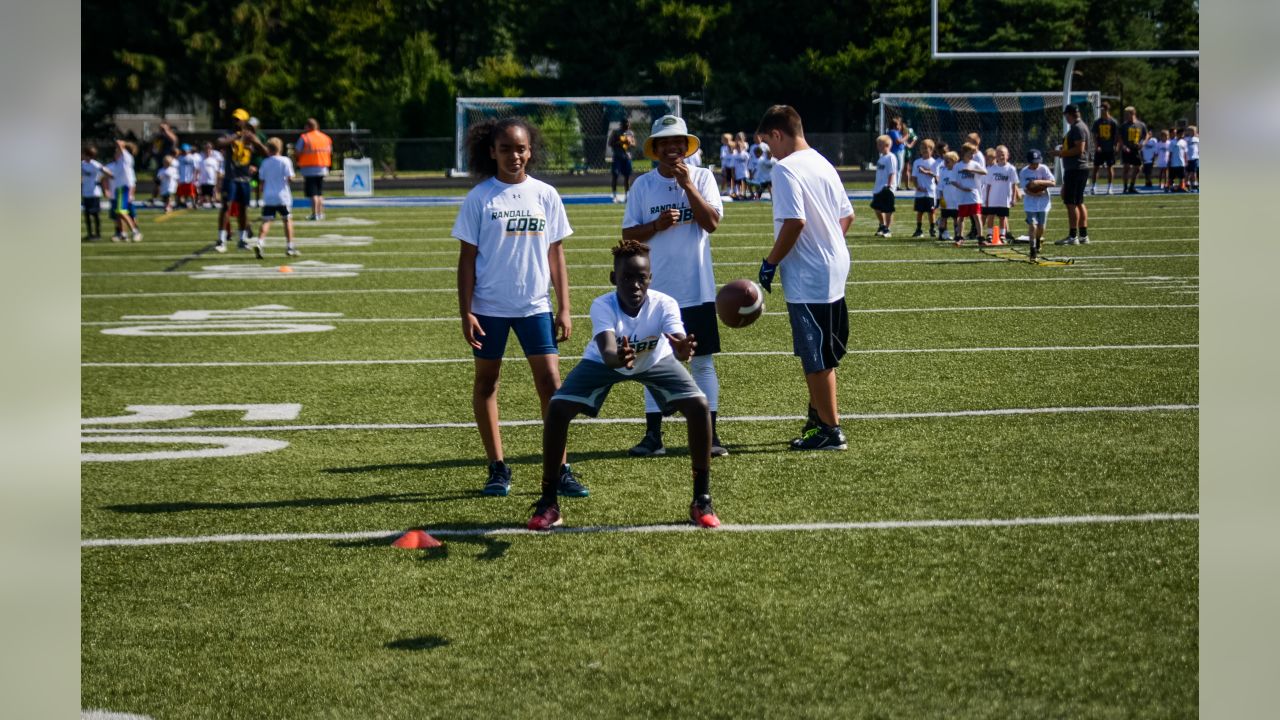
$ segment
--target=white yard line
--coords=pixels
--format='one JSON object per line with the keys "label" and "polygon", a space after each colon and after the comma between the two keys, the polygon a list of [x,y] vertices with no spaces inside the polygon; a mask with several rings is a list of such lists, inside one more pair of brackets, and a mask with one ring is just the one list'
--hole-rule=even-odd
{"label": "white yard line", "polygon": [[[851,260],[853,265],[912,264],[969,264],[1006,262],[1001,258],[974,257],[970,258],[908,258]],[[116,271],[82,272],[81,277],[96,277],[183,276],[208,272],[202,268],[186,271]],[[1154,253],[1131,255],[1084,255],[1074,256],[1075,260],[1085,261],[1123,259],[1137,259],[1141,260],[1198,257],[1199,253]],[[457,266],[429,266],[425,267],[362,267],[356,273],[376,273],[457,272]],[[741,262],[716,262],[715,267],[759,267],[759,261]],[[611,269],[614,265],[605,263],[591,264],[574,263],[570,269]]]}
{"label": "white yard line", "polygon": [[[1002,518],[890,520],[851,522],[826,522],[783,524],[725,524],[712,531],[700,530],[689,524],[563,527],[548,533],[540,533],[517,527],[468,528],[423,528],[431,535],[443,537],[462,537],[524,535],[549,535],[715,532],[737,533],[822,532],[978,528],[1032,527],[1167,522],[1199,522],[1199,513],[1146,513],[1127,515],[1090,515]],[[137,538],[99,538],[81,539],[82,548],[299,541],[351,541],[388,539],[401,535],[404,530],[377,530],[371,531],[319,533],[234,534]]]}
{"label": "white yard line", "polygon": [[[876,314],[1013,311],[1022,312],[1105,310],[1199,308],[1197,303],[1176,303],[1178,304],[1078,305],[1007,306],[964,306],[881,308],[853,308],[848,310],[849,314]],[[459,322],[459,317],[451,315],[440,317],[367,318],[323,318],[325,323],[409,323],[432,322]],[[144,324],[141,319],[107,321],[82,321],[81,326],[122,326]],[[215,326],[221,323],[243,324],[246,320],[227,320],[223,321],[201,321],[200,326]],[[148,319],[145,324],[163,324],[167,322],[190,323],[184,320]],[[787,312],[764,312],[768,316],[787,316]],[[573,314],[572,319],[590,318],[585,314]]]}
{"label": "white yard line", "polygon": [[[292,432],[398,430],[473,429],[475,422],[440,422],[436,423],[350,423],[295,425],[268,425],[213,427],[123,428],[117,425],[109,427],[84,427],[80,431],[85,434],[141,434],[145,435],[166,434],[245,432]],[[841,415],[841,421],[864,421],[917,419],[1040,415],[1047,414],[1128,413],[1178,411],[1198,411],[1198,404],[1160,404],[1158,405],[1012,408],[947,411],[880,413],[849,413]],[[789,422],[806,420],[804,415],[759,415],[755,416],[720,416],[716,422]],[[575,424],[644,424],[644,417],[598,418],[583,417],[574,420]],[[541,419],[499,421],[501,427],[542,426]],[[669,422],[684,422],[680,417],[672,417]]]}
{"label": "white yard line", "polygon": [[[263,296],[357,294],[393,294],[448,293],[456,295],[456,288],[444,287],[440,288],[353,288],[345,289],[263,290],[149,292],[101,293],[86,293],[81,295],[82,300],[99,299],[175,297]],[[1043,282],[1115,282],[1125,279],[1121,277],[1089,277],[1076,275],[1072,276],[1002,278],[936,279],[897,279],[848,281],[847,286],[872,285],[963,284]],[[572,289],[597,290],[613,289],[611,285],[582,285],[574,284]],[[1198,280],[1198,276],[1183,276],[1174,279]],[[781,291],[777,297],[782,300]]]}
{"label": "white yard line", "polygon": [[[474,358],[461,358],[365,359],[330,360],[256,361],[143,362],[81,362],[81,368],[173,368],[196,367],[291,367],[324,366],[471,364]],[[848,355],[910,354],[960,354],[998,352],[1050,352],[1158,350],[1199,348],[1198,344],[1134,344],[1130,345],[992,347],[942,348],[860,349],[847,350]],[[793,356],[793,352],[781,351],[747,351],[718,353],[722,357],[753,356]],[[581,360],[582,356],[561,355],[560,360]],[[504,357],[505,362],[524,362],[524,358]]]}

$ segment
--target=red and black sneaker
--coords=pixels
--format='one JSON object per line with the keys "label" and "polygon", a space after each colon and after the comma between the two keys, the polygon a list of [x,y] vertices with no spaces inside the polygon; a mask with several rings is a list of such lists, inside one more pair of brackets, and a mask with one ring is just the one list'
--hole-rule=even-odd
{"label": "red and black sneaker", "polygon": [[695,498],[690,507],[690,518],[692,523],[697,526],[703,528],[716,528],[720,526],[720,521],[716,515],[709,495],[702,495]]}
{"label": "red and black sneaker", "polygon": [[534,505],[534,512],[527,525],[527,529],[538,531],[547,531],[562,524],[560,510],[556,502],[547,502],[541,499]]}

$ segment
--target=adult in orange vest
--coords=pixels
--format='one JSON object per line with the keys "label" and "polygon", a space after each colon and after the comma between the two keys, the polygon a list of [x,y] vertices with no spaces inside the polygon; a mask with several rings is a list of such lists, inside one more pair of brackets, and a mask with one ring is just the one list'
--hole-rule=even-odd
{"label": "adult in orange vest", "polygon": [[296,143],[297,165],[304,182],[304,194],[311,200],[312,212],[308,220],[324,220],[323,193],[323,182],[331,165],[333,144],[331,137],[320,131],[317,119],[309,118],[306,123],[305,130]]}

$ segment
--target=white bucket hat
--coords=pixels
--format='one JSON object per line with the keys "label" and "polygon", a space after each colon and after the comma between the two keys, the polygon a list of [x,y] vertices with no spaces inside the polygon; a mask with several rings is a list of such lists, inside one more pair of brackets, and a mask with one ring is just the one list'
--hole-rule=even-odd
{"label": "white bucket hat", "polygon": [[651,160],[658,161],[659,159],[654,149],[654,143],[656,139],[668,137],[688,137],[688,145],[684,158],[690,157],[700,148],[700,142],[698,138],[688,133],[686,124],[684,120],[674,115],[666,115],[659,118],[653,123],[650,134],[644,144],[644,155]]}

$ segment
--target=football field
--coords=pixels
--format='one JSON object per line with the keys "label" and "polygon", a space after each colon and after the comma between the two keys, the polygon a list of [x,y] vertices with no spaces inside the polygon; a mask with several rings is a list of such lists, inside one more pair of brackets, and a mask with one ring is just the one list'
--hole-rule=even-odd
{"label": "football field", "polygon": [[[837,374],[848,452],[793,453],[786,447],[805,421],[806,393],[779,287],[766,300],[766,314],[748,329],[721,328],[719,433],[731,455],[713,460],[711,489],[723,528],[704,532],[686,524],[691,485],[683,424],[666,424],[667,457],[635,460],[625,453],[644,433],[640,386],[617,386],[598,420],[571,425],[568,457],[591,497],[561,500],[566,529],[544,536],[523,531],[539,489],[541,426],[531,374],[512,336],[499,395],[507,459],[514,471],[511,497],[481,497],[486,462],[471,411],[472,362],[457,319],[455,207],[329,209],[326,222],[297,222],[301,258],[284,258],[283,227],[274,222],[265,261],[248,252],[213,253],[214,211],[140,214],[143,243],[82,245],[81,706],[159,718],[764,717],[883,718],[952,717],[1191,717],[1198,708],[1198,196],[1088,197],[1091,245],[1044,249],[1074,264],[1040,267],[910,236],[914,213],[899,212],[892,239],[873,237],[874,215],[862,200],[850,235],[850,350]],[[609,290],[610,247],[619,236],[622,205],[568,205],[574,235],[565,240],[575,325],[560,361],[566,375],[590,338],[590,300]],[[712,242],[718,284],[755,274],[773,239],[769,203],[731,203]],[[425,528],[443,547],[405,551],[389,544],[408,528]],[[1065,213],[1056,197],[1046,241],[1066,235]],[[1013,234],[1026,231],[1015,208]]]}

